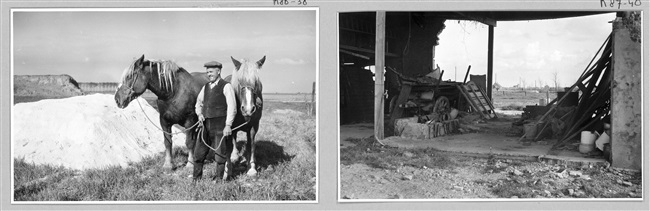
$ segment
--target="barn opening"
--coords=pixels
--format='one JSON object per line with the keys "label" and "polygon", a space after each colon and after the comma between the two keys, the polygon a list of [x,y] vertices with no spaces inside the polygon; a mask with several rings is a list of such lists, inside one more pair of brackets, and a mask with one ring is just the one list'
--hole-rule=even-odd
{"label": "barn opening", "polygon": [[[504,125],[493,107],[493,91],[501,89],[493,78],[500,70],[492,70],[493,52],[500,44],[494,42],[494,31],[498,30],[497,23],[504,21],[553,19],[586,16],[601,13],[575,11],[553,12],[529,12],[386,12],[382,19],[376,12],[341,13],[339,20],[339,56],[340,124],[345,125],[357,123],[373,123],[375,130],[375,135],[379,140],[397,135],[403,137],[406,129],[410,138],[434,139],[463,132],[462,123],[453,120],[459,115],[474,115],[489,125]],[[572,144],[579,140],[582,131],[605,131],[606,121],[610,128],[610,159],[614,166],[632,169],[640,169],[641,156],[640,75],[640,43],[629,37],[635,37],[635,29],[630,23],[640,24],[640,19],[634,12],[619,12],[612,24],[612,35],[603,45],[603,51],[594,55],[594,63],[589,65],[580,77],[574,78],[572,86],[562,87],[533,83],[550,94],[544,101],[526,107],[522,117],[506,124],[519,124],[521,143],[536,142],[547,133],[552,134],[545,138],[551,145]],[[439,44],[439,36],[444,31],[447,20],[466,20],[484,24],[488,27],[487,75],[469,75],[472,66],[459,68],[461,73],[452,80],[440,80],[446,75],[457,74],[458,70],[452,72],[449,67],[436,63],[436,48]],[[561,120],[563,114],[570,120],[562,120],[572,126],[558,135],[553,132],[553,125],[548,123],[549,110]],[[381,84],[374,80],[376,74],[366,68],[378,64],[377,58],[382,59],[381,63],[385,66],[385,81]],[[378,46],[385,50],[380,58],[375,53]],[[637,62],[625,64],[615,62],[630,59]],[[380,37],[376,32],[382,25],[384,30],[379,43]],[[628,99],[620,98],[624,93],[633,93]],[[378,86],[383,86],[381,93],[376,90]],[[621,83],[635,85],[622,87]],[[377,119],[378,111],[384,116]],[[572,109],[561,110],[566,106]],[[589,106],[595,103],[601,106]],[[632,123],[623,123],[632,119]],[[378,98],[382,99],[378,105]]]}

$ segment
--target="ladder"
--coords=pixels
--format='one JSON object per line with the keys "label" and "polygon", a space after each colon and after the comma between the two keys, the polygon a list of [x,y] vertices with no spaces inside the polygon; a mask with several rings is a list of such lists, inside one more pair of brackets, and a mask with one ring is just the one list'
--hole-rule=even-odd
{"label": "ladder", "polygon": [[464,84],[457,85],[462,94],[469,103],[474,110],[479,113],[482,117],[486,119],[491,119],[498,117],[494,111],[494,107],[491,101],[487,96],[484,91],[477,86],[472,80]]}

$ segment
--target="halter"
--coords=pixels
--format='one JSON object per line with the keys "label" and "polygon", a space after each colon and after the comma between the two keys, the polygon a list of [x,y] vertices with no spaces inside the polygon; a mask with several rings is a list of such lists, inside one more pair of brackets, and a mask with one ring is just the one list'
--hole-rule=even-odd
{"label": "halter", "polygon": [[[240,92],[241,92],[247,88],[251,90],[253,96],[252,97],[253,100],[255,100],[256,96],[255,88],[251,86],[241,86],[240,88]],[[256,111],[257,107],[257,103],[253,103],[253,111],[250,113],[254,113]],[[243,109],[243,104],[241,107],[242,111]]]}
{"label": "halter", "polygon": [[128,95],[129,94],[130,96],[130,94],[135,92],[134,88],[133,90],[133,86],[134,86],[138,79],[138,78],[136,75],[135,78],[129,87],[129,85],[126,85],[129,91]]}
{"label": "halter", "polygon": [[[158,79],[159,81],[159,87],[163,90],[167,89],[169,90],[173,90],[173,83],[171,78],[167,78],[170,76],[162,76],[167,74],[164,72],[167,71],[165,67],[161,68],[161,64],[155,61],[154,62],[150,61],[149,64],[150,71],[152,71],[148,74],[152,74],[153,70],[153,66],[152,63],[156,63]],[[136,73],[131,73],[132,76],[136,77],[131,84],[132,85],[126,85],[130,92],[135,92],[134,88],[133,88],[138,79],[137,77],[138,77]],[[173,70],[171,70],[172,77],[173,77]],[[136,70],[131,70],[134,71]]]}

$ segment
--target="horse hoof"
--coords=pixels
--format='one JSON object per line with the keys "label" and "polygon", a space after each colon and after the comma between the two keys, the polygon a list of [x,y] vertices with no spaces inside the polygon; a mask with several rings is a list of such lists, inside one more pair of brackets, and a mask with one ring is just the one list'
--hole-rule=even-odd
{"label": "horse hoof", "polygon": [[167,163],[162,166],[163,170],[168,171],[172,171],[173,169],[173,164],[169,163]]}
{"label": "horse hoof", "polygon": [[194,166],[192,162],[187,162],[185,166],[185,169],[188,169],[193,170]]}
{"label": "horse hoof", "polygon": [[256,176],[257,172],[256,170],[251,168],[251,169],[248,170],[247,175],[250,176]]}
{"label": "horse hoof", "polygon": [[226,181],[229,177],[231,175],[232,175],[233,170],[233,166],[231,162],[227,162],[225,167],[224,174],[222,180]]}

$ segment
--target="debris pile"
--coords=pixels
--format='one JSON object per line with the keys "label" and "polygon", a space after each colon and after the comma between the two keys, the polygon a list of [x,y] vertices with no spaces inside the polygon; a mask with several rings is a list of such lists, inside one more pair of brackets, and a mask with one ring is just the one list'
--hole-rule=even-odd
{"label": "debris pile", "polygon": [[458,133],[464,130],[460,127],[463,122],[458,119],[469,114],[478,114],[481,118],[488,119],[497,118],[491,100],[487,97],[484,91],[472,81],[466,82],[460,82],[442,81],[441,79],[444,72],[438,67],[429,74],[415,78],[410,77],[402,74],[393,68],[389,67],[387,68],[398,76],[400,84],[400,92],[398,96],[394,96],[390,103],[390,115],[395,135],[406,138],[429,139],[450,134]]}
{"label": "debris pile", "polygon": [[[607,132],[603,125],[610,124],[611,77],[612,72],[611,70],[612,40],[610,35],[601,48],[576,82],[564,92],[558,93],[558,98],[550,103],[543,110],[546,112],[540,117],[536,117],[530,127],[535,129],[528,130],[520,140],[526,138],[533,141],[537,141],[549,135],[553,137],[558,138],[558,142],[554,144],[553,149],[560,149],[571,145],[569,142],[579,136],[584,131],[596,131],[600,134]],[[530,119],[535,116],[529,115]],[[598,56],[602,49],[602,54]]]}

